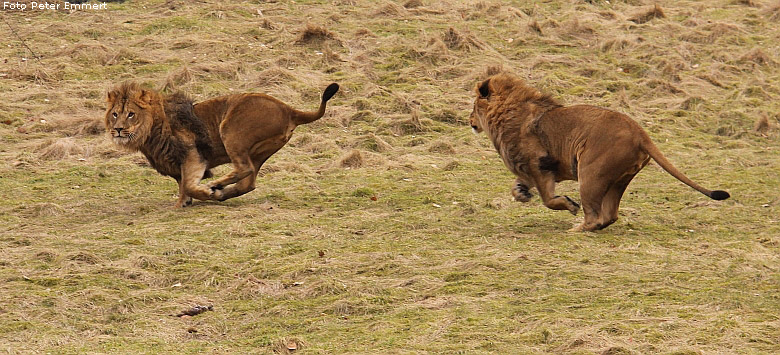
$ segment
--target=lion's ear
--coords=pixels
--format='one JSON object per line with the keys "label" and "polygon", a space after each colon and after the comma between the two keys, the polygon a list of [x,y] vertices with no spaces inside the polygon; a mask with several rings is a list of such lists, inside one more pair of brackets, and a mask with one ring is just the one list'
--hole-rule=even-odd
{"label": "lion's ear", "polygon": [[152,94],[153,93],[148,90],[143,89],[139,92],[141,93],[138,95],[138,100],[147,105],[151,105],[153,96]]}
{"label": "lion's ear", "polygon": [[107,102],[112,104],[118,95],[118,92],[116,90],[112,90],[107,92]]}
{"label": "lion's ear", "polygon": [[490,79],[487,79],[479,86],[478,91],[481,97],[484,98],[488,98],[490,94],[489,85]]}

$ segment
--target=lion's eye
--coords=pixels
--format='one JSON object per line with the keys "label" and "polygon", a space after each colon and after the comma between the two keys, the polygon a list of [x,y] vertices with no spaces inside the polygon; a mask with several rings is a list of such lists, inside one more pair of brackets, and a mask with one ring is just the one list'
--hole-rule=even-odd
{"label": "lion's eye", "polygon": [[118,116],[119,115],[115,112],[113,113],[112,114],[113,118],[117,118]]}
{"label": "lion's eye", "polygon": [[135,114],[133,113],[135,112],[129,112],[127,117],[129,118],[133,118]]}

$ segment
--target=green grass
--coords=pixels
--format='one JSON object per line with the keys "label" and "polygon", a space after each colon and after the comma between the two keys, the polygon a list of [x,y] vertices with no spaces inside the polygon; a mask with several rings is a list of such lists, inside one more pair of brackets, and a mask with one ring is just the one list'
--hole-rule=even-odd
{"label": "green grass", "polygon": [[[765,6],[753,8],[730,1],[661,3],[667,17],[638,25],[624,19],[650,8],[635,1],[522,3],[424,0],[422,7],[377,12],[388,4],[370,1],[226,2],[218,4],[148,1],[109,4],[109,12],[4,14],[42,57],[41,63],[20,60],[27,49],[14,39],[0,49],[7,61],[0,86],[0,245],[0,348],[15,352],[95,353],[253,353],[286,352],[290,342],[306,353],[664,353],[777,353],[780,349],[780,216],[780,146],[778,142],[778,65],[741,59],[756,46],[777,63],[780,53],[767,41],[780,35]],[[707,199],[651,164],[628,187],[617,223],[598,233],[567,233],[582,217],[546,209],[537,197],[524,204],[509,201],[512,178],[486,137],[473,135],[465,122],[472,106],[474,84],[486,76],[486,67],[500,65],[569,103],[593,104],[628,113],[644,127],[673,164],[703,186],[730,191],[732,199],[720,202]],[[101,119],[105,89],[128,78],[162,87],[168,82],[199,100],[221,94],[264,91],[297,108],[313,109],[322,89],[333,80],[342,84],[322,120],[298,128],[291,142],[267,162],[254,192],[225,202],[197,202],[191,208],[173,210],[177,185],[144,164],[142,156],[118,150],[103,136],[84,133],[85,118]],[[338,40],[306,45],[294,43],[307,21],[328,28]],[[171,316],[194,305],[213,305],[215,309],[185,320]],[[44,147],[70,136],[61,158],[44,158]],[[345,169],[339,162],[355,148],[361,152],[362,166]],[[711,21],[739,27],[709,42]],[[767,133],[753,132],[753,123],[764,113],[773,125]],[[562,182],[556,192],[579,199],[576,182]],[[107,48],[64,54],[75,45],[98,42]],[[621,37],[629,41],[623,49],[602,50],[602,44]],[[439,48],[451,26],[462,40]],[[67,34],[61,37],[39,33],[48,25]],[[542,27],[542,36],[527,28],[534,18]]]}

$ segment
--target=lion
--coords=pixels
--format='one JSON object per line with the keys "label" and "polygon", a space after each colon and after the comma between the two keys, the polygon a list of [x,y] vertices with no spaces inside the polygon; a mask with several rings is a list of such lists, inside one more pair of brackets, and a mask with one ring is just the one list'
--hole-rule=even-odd
{"label": "lion", "polygon": [[[256,177],[262,165],[288,142],[297,126],[315,121],[324,115],[327,101],[337,93],[339,86],[335,83],[330,84],[323,93],[319,109],[313,112],[301,112],[268,95],[260,93],[248,93],[223,96],[196,103],[181,93],[166,95],[144,88],[133,82],[125,82],[108,92],[105,119],[105,127],[116,145],[131,151],[140,151],[145,155],[151,166],[161,174],[175,179],[179,187],[179,198],[174,207],[184,207],[192,205],[192,199],[222,201],[242,195],[254,190]],[[212,177],[210,169],[230,162],[234,169],[225,175],[206,184],[201,184],[201,180]]]}
{"label": "lion", "polygon": [[507,168],[517,177],[510,192],[516,201],[527,202],[532,196],[530,188],[536,188],[545,206],[554,210],[567,210],[576,215],[580,208],[579,204],[567,196],[555,195],[555,183],[566,180],[579,181],[581,201],[585,217],[583,222],[570,230],[575,231],[592,231],[602,229],[617,221],[620,201],[626,188],[639,171],[646,166],[651,158],[670,174],[687,185],[715,200],[723,200],[731,197],[727,191],[706,189],[689,179],[668,161],[641,127],[627,115],[606,109],[587,105],[563,106],[550,96],[526,85],[523,80],[509,73],[499,73],[476,85],[476,97],[470,119],[471,127],[475,133],[485,132],[489,136]]}

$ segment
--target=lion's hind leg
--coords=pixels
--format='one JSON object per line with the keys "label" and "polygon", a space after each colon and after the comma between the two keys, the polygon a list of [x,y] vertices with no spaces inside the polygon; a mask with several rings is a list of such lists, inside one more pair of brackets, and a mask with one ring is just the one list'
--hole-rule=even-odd
{"label": "lion's hind leg", "polygon": [[591,179],[583,178],[580,181],[580,190],[581,202],[584,215],[584,222],[571,230],[575,231],[592,231],[601,229],[600,220],[603,199],[609,188],[612,184],[611,181],[603,181],[596,177]]}
{"label": "lion's hind leg", "polygon": [[[254,166],[248,155],[244,155],[237,157],[231,155],[231,160],[233,164],[233,170],[227,174],[207,184],[208,187],[214,192],[222,190],[229,185],[234,184],[254,174],[255,170]],[[219,199],[222,199],[222,193],[220,193]]]}
{"label": "lion's hind leg", "polygon": [[221,200],[224,200],[242,195],[252,191],[256,188],[256,178],[259,171],[268,158],[278,151],[279,147],[262,153],[254,157],[252,165],[254,170],[253,173],[234,184],[224,188]]}
{"label": "lion's hind leg", "polygon": [[603,199],[601,210],[601,216],[599,221],[600,229],[602,229],[612,224],[618,220],[619,216],[618,217],[619,206],[623,195],[628,186],[633,179],[647,164],[650,158],[646,155],[640,155],[639,162],[611,185]]}
{"label": "lion's hind leg", "polygon": [[598,223],[599,229],[603,229],[617,221],[619,217],[618,212],[621,199],[627,187],[636,174],[627,174],[612,184],[609,188],[602,201],[600,216]]}

